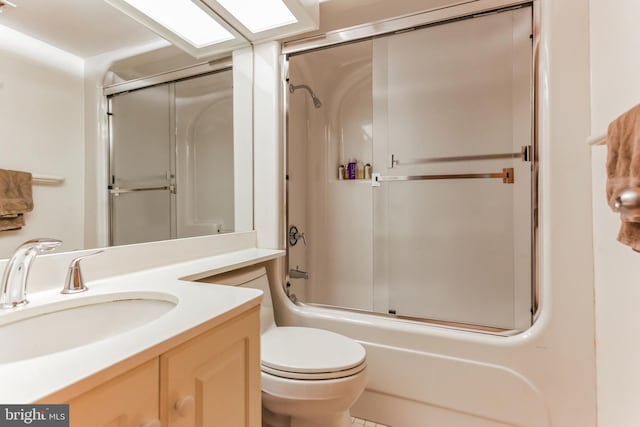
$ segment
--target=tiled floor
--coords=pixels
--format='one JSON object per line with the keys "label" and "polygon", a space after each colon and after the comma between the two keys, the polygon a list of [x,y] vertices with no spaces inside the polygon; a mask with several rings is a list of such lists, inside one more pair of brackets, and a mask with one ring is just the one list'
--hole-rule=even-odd
{"label": "tiled floor", "polygon": [[352,416],[352,427],[391,427],[385,425],[376,423],[371,421],[367,421],[362,419],[354,418]]}

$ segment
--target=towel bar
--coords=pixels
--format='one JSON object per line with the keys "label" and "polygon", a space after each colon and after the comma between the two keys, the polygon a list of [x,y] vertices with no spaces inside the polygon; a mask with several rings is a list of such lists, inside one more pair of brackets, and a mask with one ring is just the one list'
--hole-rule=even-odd
{"label": "towel bar", "polygon": [[616,212],[627,213],[631,213],[628,211],[634,211],[640,209],[640,188],[628,188],[623,190],[617,195],[614,203],[614,207]]}
{"label": "towel bar", "polygon": [[514,168],[503,168],[502,172],[490,173],[460,174],[423,175],[405,176],[383,176],[379,173],[372,174],[371,183],[372,187],[379,187],[381,182],[404,181],[429,180],[460,179],[486,179],[497,178],[502,179],[504,184],[514,184]]}
{"label": "towel bar", "polygon": [[109,193],[116,196],[120,194],[136,192],[148,191],[152,191],[169,190],[173,193],[175,192],[175,187],[172,185],[168,186],[147,187],[133,188],[117,188],[119,187],[109,188]]}
{"label": "towel bar", "polygon": [[592,136],[587,139],[587,143],[592,146],[604,145],[606,143],[607,137],[607,133],[605,133],[600,135],[594,136]]}
{"label": "towel bar", "polygon": [[420,158],[402,161],[401,162],[395,154],[391,154],[391,168],[402,165],[410,165],[436,163],[482,160],[509,159],[515,159],[519,158],[523,161],[531,161],[531,146],[521,146],[521,151],[510,153],[498,153],[492,154],[470,155],[465,156],[445,157]]}
{"label": "towel bar", "polygon": [[62,184],[66,179],[63,177],[51,175],[32,174],[32,183],[35,185],[49,185]]}

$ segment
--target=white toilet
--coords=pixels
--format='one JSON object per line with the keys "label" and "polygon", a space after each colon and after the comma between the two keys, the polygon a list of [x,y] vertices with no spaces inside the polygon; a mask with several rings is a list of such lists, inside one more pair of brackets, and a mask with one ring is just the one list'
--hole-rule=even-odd
{"label": "white toilet", "polygon": [[263,427],[351,427],[349,409],[365,389],[367,375],[365,350],[362,345],[344,336],[325,330],[302,327],[279,327],[275,325],[272,301],[265,266],[253,266],[200,280],[213,283],[255,288],[265,292],[261,307],[261,375],[263,410]]}

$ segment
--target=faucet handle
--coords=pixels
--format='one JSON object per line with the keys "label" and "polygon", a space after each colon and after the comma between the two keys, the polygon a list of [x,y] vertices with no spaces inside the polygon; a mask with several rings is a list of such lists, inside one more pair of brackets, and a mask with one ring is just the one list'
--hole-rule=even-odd
{"label": "faucet handle", "polygon": [[83,292],[89,289],[85,286],[80,267],[80,261],[88,257],[100,254],[104,250],[100,250],[92,253],[80,256],[73,259],[70,263],[64,287],[61,293],[66,294]]}
{"label": "faucet handle", "polygon": [[290,246],[294,246],[299,242],[297,241],[302,240],[305,246],[307,245],[304,232],[299,232],[298,228],[294,225],[291,225],[288,232],[288,239]]}

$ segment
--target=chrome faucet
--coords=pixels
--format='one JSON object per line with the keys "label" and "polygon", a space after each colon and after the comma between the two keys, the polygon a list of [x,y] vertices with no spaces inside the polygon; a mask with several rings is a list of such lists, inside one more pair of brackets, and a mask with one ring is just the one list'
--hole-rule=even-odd
{"label": "chrome faucet", "polygon": [[26,287],[30,266],[36,255],[42,252],[52,251],[63,242],[56,239],[42,238],[27,241],[17,248],[5,269],[0,287],[0,308],[10,308],[26,304],[28,302],[26,298]]}

